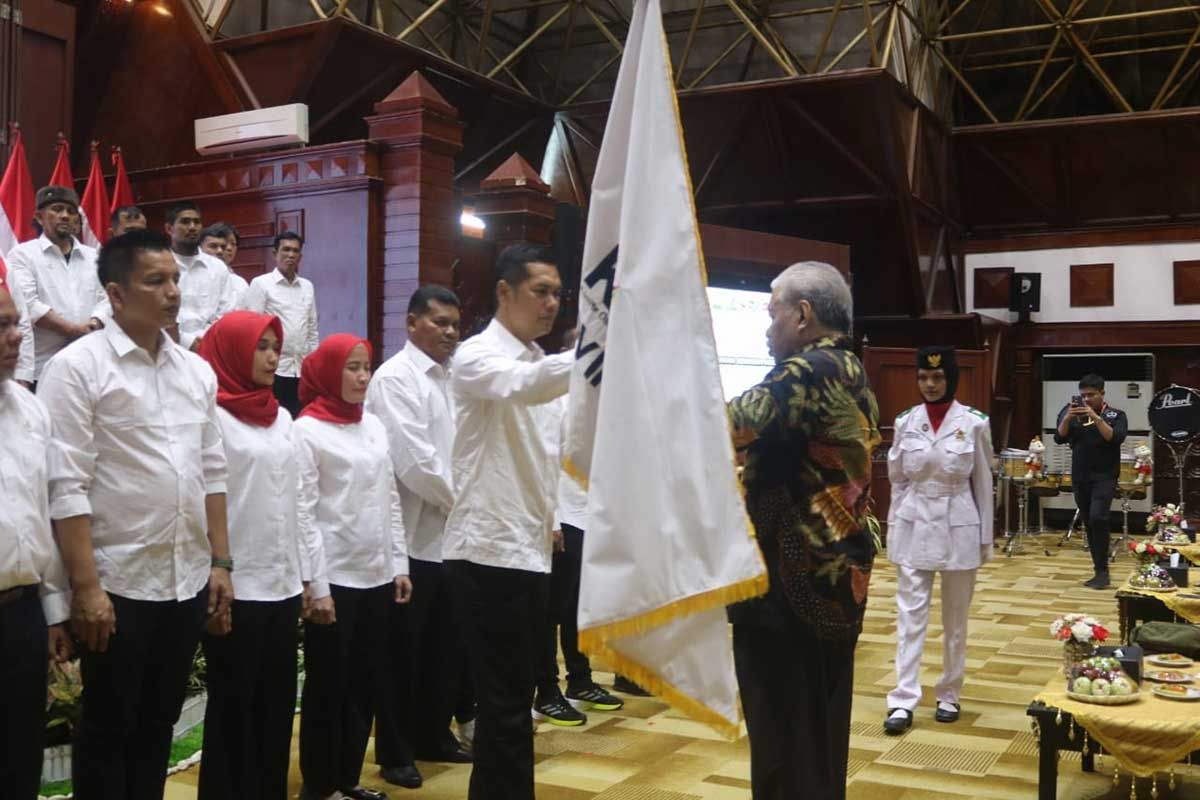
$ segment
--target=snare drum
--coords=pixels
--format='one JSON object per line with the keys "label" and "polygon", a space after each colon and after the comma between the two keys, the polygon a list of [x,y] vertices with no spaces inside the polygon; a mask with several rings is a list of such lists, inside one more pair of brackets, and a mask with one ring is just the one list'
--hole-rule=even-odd
{"label": "snare drum", "polygon": [[1060,493],[1073,493],[1073,485],[1071,473],[1067,472],[1061,474],[1058,486]]}
{"label": "snare drum", "polygon": [[1034,482],[1030,486],[1031,490],[1035,489],[1041,490],[1040,494],[1057,494],[1059,490],[1061,479],[1061,475],[1057,473],[1046,473],[1042,479]]}
{"label": "snare drum", "polygon": [[1120,459],[1120,466],[1118,478],[1118,484],[1132,484],[1136,478],[1135,463],[1136,459],[1133,456],[1121,454]]}
{"label": "snare drum", "polygon": [[1026,459],[1029,455],[1028,450],[1019,450],[1011,448],[1006,448],[1001,452],[999,457],[1000,461],[1001,473],[1011,479],[1023,479],[1028,469]]}

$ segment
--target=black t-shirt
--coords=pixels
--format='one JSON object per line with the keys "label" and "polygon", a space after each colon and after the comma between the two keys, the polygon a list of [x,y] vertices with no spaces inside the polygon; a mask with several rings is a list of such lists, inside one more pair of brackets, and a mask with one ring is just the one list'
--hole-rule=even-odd
{"label": "black t-shirt", "polygon": [[[1100,413],[1101,418],[1113,429],[1112,441],[1106,441],[1095,424],[1084,426],[1080,418],[1071,419],[1067,437],[1060,436],[1056,429],[1054,442],[1069,444],[1072,450],[1072,478],[1076,481],[1082,478],[1118,478],[1120,468],[1120,448],[1127,435],[1128,425],[1125,412],[1106,405]],[[1064,406],[1057,419],[1059,425],[1070,406]]]}

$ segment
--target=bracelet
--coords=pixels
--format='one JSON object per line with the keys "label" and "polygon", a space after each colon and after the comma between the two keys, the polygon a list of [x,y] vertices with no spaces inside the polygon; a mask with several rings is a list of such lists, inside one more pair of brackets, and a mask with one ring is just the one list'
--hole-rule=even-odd
{"label": "bracelet", "polygon": [[223,558],[213,557],[211,561],[211,567],[224,569],[230,572],[232,572],[234,568],[234,562],[232,558]]}

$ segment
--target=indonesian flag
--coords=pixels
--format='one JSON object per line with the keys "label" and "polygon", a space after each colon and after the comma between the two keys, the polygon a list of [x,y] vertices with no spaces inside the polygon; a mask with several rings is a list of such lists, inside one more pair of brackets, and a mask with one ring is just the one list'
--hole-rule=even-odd
{"label": "indonesian flag", "polygon": [[110,216],[120,208],[135,205],[135,200],[124,162],[121,147],[113,147],[111,157],[116,171],[112,201],[109,211]]}
{"label": "indonesian flag", "polygon": [[726,604],[765,593],[768,580],[739,489],[706,290],[706,279],[659,0],[637,0],[595,173],[584,250],[579,309],[581,327],[570,391],[564,469],[588,488],[588,526],[585,534],[578,620],[580,647],[696,719],[733,738],[741,720]]}
{"label": "indonesian flag", "polygon": [[97,142],[93,142],[90,167],[87,185],[85,189],[80,210],[82,218],[83,238],[85,244],[92,247],[100,247],[108,239],[108,221],[110,205],[103,173],[101,168]]}
{"label": "indonesian flag", "polygon": [[69,142],[60,132],[56,147],[58,152],[56,162],[51,176],[47,185],[60,186],[75,189],[74,181],[70,164],[70,147]]}
{"label": "indonesian flag", "polygon": [[34,211],[34,189],[19,128],[14,125],[12,129],[12,146],[9,160],[0,183],[0,253],[6,254],[17,244],[35,237],[32,222]]}

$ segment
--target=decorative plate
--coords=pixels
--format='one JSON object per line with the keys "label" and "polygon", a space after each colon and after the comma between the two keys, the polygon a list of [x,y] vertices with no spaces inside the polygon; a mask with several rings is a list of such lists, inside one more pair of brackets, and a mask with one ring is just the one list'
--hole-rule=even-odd
{"label": "decorative plate", "polygon": [[1137,590],[1164,593],[1176,592],[1178,588],[1175,586],[1163,588],[1159,587],[1139,586],[1129,583],[1129,587]]}
{"label": "decorative plate", "polygon": [[1144,679],[1159,683],[1182,684],[1188,684],[1193,682],[1193,676],[1187,674],[1175,671],[1155,670],[1148,670],[1143,673]]}
{"label": "decorative plate", "polygon": [[1136,691],[1128,695],[1110,695],[1100,696],[1079,694],[1068,690],[1066,693],[1069,698],[1081,702],[1102,705],[1122,705],[1135,702],[1140,699],[1140,692]]}
{"label": "decorative plate", "polygon": [[1200,690],[1194,687],[1174,685],[1169,686],[1163,685],[1157,685],[1152,688],[1152,694],[1166,699],[1188,701],[1200,700]]}
{"label": "decorative plate", "polygon": [[1193,660],[1180,654],[1169,653],[1147,656],[1147,660],[1156,666],[1182,668],[1190,667],[1194,664]]}

